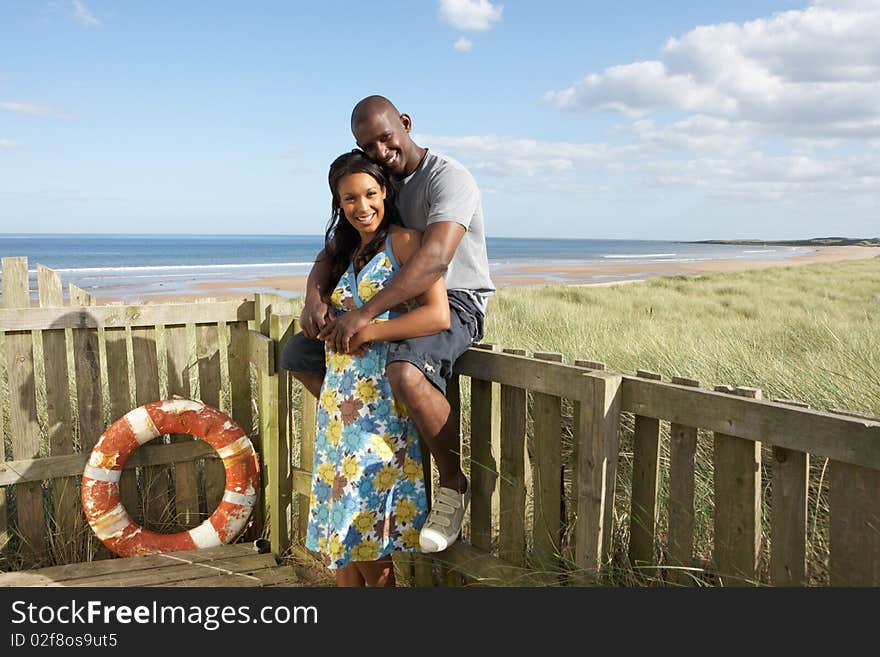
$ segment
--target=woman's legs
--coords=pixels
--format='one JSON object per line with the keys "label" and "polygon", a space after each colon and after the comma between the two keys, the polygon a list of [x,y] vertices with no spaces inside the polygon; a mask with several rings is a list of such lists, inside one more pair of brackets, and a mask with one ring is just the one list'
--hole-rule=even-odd
{"label": "woman's legs", "polygon": [[336,582],[338,587],[362,587],[366,586],[365,578],[362,575],[355,562],[351,562],[346,567],[335,569]]}
{"label": "woman's legs", "polygon": [[351,562],[357,568],[367,587],[395,587],[396,583],[394,573],[394,569],[391,554],[374,561]]}

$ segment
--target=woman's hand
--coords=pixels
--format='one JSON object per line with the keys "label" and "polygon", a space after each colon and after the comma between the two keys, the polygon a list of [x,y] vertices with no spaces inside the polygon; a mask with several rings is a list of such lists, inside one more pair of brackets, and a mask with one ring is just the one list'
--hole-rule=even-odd
{"label": "woman's hand", "polygon": [[366,327],[353,335],[349,341],[349,349],[348,353],[355,356],[361,357],[365,355],[370,342],[367,329]]}

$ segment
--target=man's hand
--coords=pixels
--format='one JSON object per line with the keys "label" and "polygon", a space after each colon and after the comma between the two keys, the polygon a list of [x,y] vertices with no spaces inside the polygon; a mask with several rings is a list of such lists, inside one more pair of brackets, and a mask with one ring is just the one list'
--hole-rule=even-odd
{"label": "man's hand", "polygon": [[323,328],[317,335],[318,339],[326,341],[331,349],[338,353],[349,353],[350,343],[352,336],[370,323],[371,318],[358,309],[354,309],[339,316],[333,322]]}
{"label": "man's hand", "polygon": [[307,296],[300,318],[300,324],[304,335],[309,338],[315,339],[328,322],[328,306],[318,297],[310,301]]}

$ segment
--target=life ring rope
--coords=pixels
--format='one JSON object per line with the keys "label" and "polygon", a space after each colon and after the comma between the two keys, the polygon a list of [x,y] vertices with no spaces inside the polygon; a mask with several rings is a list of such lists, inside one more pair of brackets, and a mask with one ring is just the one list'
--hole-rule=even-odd
{"label": "life ring rope", "polygon": [[[122,557],[212,547],[231,542],[244,530],[258,497],[259,481],[259,463],[251,442],[243,430],[226,414],[201,402],[187,399],[175,399],[155,402],[134,409],[112,424],[102,435],[94,447],[83,473],[82,484],[83,509],[90,526],[100,540],[112,551]],[[119,483],[125,463],[138,447],[164,434],[190,434],[207,442],[218,452],[226,473],[226,487],[220,504],[210,517],[195,528],[172,534],[162,534],[145,528],[134,521],[120,501]]]}

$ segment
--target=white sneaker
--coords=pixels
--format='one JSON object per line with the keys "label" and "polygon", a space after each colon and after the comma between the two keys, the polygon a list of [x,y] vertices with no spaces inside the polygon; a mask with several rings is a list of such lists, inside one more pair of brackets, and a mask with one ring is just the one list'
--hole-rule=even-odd
{"label": "white sneaker", "polygon": [[464,493],[445,487],[440,487],[420,534],[419,541],[421,550],[426,553],[440,552],[446,549],[455,542],[460,532],[465,511],[470,501],[470,485]]}

